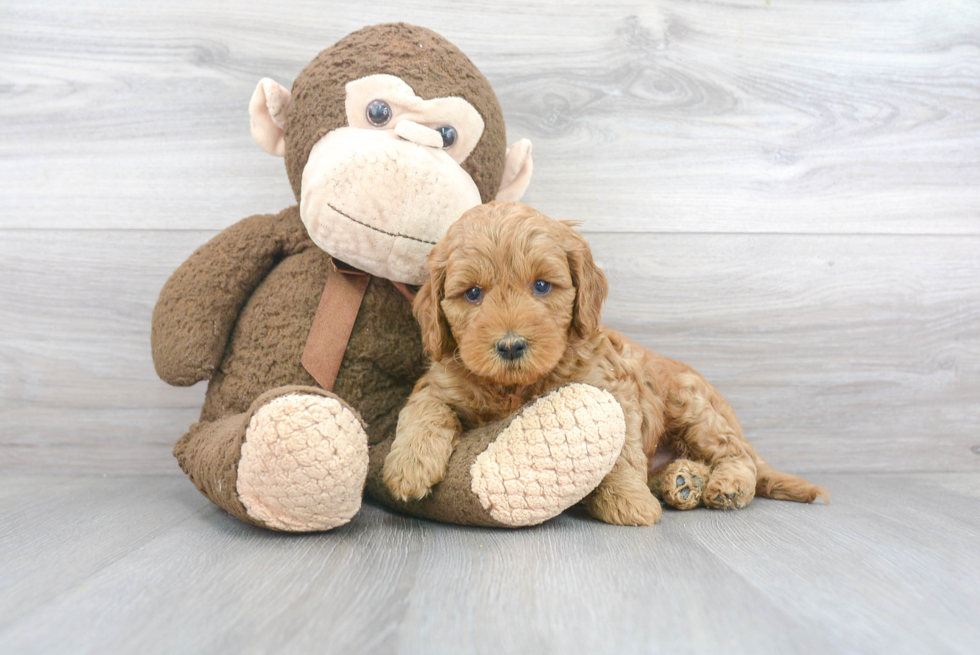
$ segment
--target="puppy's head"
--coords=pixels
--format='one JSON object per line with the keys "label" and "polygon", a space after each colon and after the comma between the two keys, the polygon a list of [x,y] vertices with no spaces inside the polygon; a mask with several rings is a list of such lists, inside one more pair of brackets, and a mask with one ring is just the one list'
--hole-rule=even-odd
{"label": "puppy's head", "polygon": [[432,250],[427,263],[429,277],[418,293],[413,309],[421,325],[424,345],[433,358],[459,357],[466,369],[499,384],[530,384],[546,376],[557,365],[571,343],[594,334],[599,327],[601,305],[608,291],[607,279],[594,263],[588,244],[570,225],[547,217],[528,206],[512,202],[491,202],[468,211],[449,229],[444,239]]}

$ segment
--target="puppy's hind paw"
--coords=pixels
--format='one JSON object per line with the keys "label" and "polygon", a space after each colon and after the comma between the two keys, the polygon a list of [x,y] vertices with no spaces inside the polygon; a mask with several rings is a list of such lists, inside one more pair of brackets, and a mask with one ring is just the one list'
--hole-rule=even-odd
{"label": "puppy's hind paw", "polygon": [[750,503],[754,496],[754,487],[736,478],[713,474],[704,493],[703,501],[706,507],[717,509],[742,509]]}
{"label": "puppy's hind paw", "polygon": [[598,489],[588,499],[586,504],[590,514],[594,517],[609,524],[629,526],[652,526],[658,522],[662,514],[662,509],[660,503],[649,491],[644,489],[644,493],[635,493],[625,494],[611,493],[607,490]]}

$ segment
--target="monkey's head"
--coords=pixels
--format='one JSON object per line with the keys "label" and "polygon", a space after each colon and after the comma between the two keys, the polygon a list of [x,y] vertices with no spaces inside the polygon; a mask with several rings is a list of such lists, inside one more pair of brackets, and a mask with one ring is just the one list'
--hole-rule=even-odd
{"label": "monkey's head", "polygon": [[295,79],[291,92],[268,78],[260,81],[249,104],[253,138],[266,152],[285,157],[288,176],[299,204],[301,216],[313,241],[332,256],[375,275],[415,285],[423,281],[427,255],[453,222],[472,207],[494,199],[519,200],[530,181],[532,166],[530,142],[523,140],[507,149],[501,108],[487,80],[460,50],[429,29],[398,23],[366,27],[347,36],[319,54]]}

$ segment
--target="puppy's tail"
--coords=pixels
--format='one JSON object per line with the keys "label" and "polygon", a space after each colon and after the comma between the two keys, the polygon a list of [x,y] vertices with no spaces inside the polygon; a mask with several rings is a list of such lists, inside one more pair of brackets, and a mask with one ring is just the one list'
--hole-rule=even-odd
{"label": "puppy's tail", "polygon": [[773,469],[760,457],[756,456],[757,476],[756,495],[767,498],[799,502],[812,503],[819,497],[828,505],[830,501],[828,492],[820,486],[814,485],[802,478]]}

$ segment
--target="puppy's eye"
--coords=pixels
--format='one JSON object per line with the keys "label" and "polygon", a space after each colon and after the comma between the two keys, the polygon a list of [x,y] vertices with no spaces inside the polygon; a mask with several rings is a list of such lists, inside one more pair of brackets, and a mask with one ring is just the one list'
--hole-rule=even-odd
{"label": "puppy's eye", "polygon": [[451,126],[445,126],[437,129],[442,137],[443,143],[443,148],[449,148],[454,144],[457,138],[457,131]]}
{"label": "puppy's eye", "polygon": [[391,120],[392,112],[390,105],[383,100],[377,99],[369,103],[366,110],[367,119],[373,125],[377,127],[381,127],[385,125]]}
{"label": "puppy's eye", "polygon": [[483,295],[483,291],[478,287],[474,286],[463,293],[466,300],[472,303],[477,303],[482,299]]}
{"label": "puppy's eye", "polygon": [[552,284],[546,281],[542,280],[536,280],[533,286],[534,294],[540,296],[544,296],[548,294],[552,289]]}

